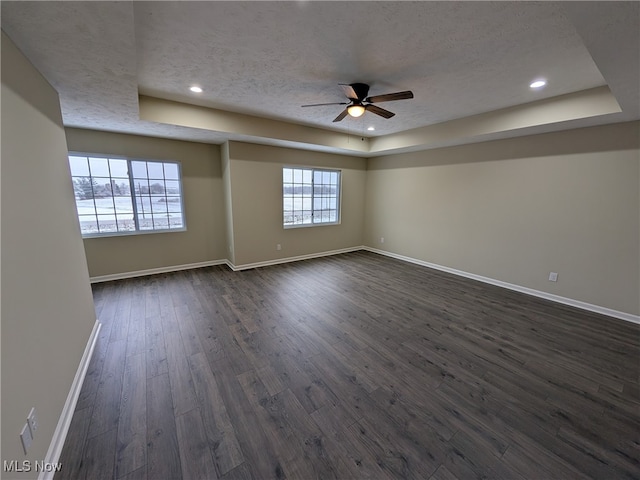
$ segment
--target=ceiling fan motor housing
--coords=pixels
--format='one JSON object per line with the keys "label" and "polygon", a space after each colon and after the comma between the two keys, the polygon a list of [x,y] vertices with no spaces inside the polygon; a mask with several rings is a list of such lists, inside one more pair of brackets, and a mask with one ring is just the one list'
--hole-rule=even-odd
{"label": "ceiling fan motor housing", "polygon": [[362,83],[354,83],[350,85],[357,96],[357,101],[358,99],[361,103],[367,97],[369,90],[369,85]]}

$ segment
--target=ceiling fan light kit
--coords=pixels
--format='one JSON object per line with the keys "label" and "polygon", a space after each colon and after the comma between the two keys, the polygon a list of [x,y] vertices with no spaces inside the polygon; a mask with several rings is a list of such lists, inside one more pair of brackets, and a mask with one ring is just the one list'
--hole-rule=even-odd
{"label": "ceiling fan light kit", "polygon": [[348,114],[353,117],[359,117],[363,115],[365,111],[365,107],[361,105],[352,105],[348,107],[347,108]]}
{"label": "ceiling fan light kit", "polygon": [[332,122],[338,122],[344,119],[348,115],[356,118],[362,116],[367,111],[388,119],[396,114],[373,104],[384,102],[414,98],[412,91],[405,91],[368,97],[369,88],[369,84],[359,83],[353,83],[351,84],[339,84],[343,91],[349,102],[345,102],[301,105],[304,107],[310,107],[332,105],[348,105]]}

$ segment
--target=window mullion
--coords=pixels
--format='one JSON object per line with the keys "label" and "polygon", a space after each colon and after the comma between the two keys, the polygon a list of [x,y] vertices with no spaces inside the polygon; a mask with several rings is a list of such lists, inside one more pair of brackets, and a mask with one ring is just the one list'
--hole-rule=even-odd
{"label": "window mullion", "polygon": [[87,157],[87,163],[89,174],[89,181],[91,189],[92,195],[92,201],[94,213],[96,220],[96,227],[99,234],[100,232],[100,223],[97,210],[97,206],[95,200],[95,192],[93,184],[94,181],[91,169],[91,162],[89,161],[89,157]]}
{"label": "window mullion", "polygon": [[127,166],[131,196],[133,215],[135,230],[136,232],[140,230],[138,217],[137,204],[135,192],[135,186],[133,176],[133,169],[131,164],[131,160],[127,159]]}
{"label": "window mullion", "polygon": [[166,177],[164,164],[162,165],[163,183],[164,193],[165,207],[167,226],[168,229],[171,229],[171,224],[169,212],[169,205],[167,193]]}
{"label": "window mullion", "polygon": [[147,197],[148,195],[149,203],[149,207],[152,227],[151,230],[155,230],[156,229],[155,224],[155,216],[153,212],[153,204],[151,194],[151,182],[149,172],[149,166],[148,162],[145,162],[146,179],[148,192]]}
{"label": "window mullion", "polygon": [[315,223],[315,181],[314,177],[315,171],[313,168],[311,171],[311,210],[312,224]]}
{"label": "window mullion", "polygon": [[113,190],[114,182],[112,178],[111,163],[110,159],[107,159],[108,178],[109,184],[109,190],[111,194],[111,197],[113,209],[113,213],[116,231],[119,232],[120,228],[118,220],[118,213],[115,201],[115,193]]}

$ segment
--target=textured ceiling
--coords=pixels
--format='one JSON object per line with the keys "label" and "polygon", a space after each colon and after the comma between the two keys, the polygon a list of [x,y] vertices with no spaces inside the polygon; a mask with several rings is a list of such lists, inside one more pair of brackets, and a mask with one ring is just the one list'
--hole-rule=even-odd
{"label": "textured ceiling", "polygon": [[[228,139],[266,142],[239,131],[225,132],[139,120],[138,94],[368,137],[384,136],[607,85],[624,112],[589,120],[589,124],[638,119],[638,2],[307,2],[297,1],[285,2],[2,2],[2,28],[59,92],[65,125],[218,143]],[[340,105],[301,109],[302,104],[344,101],[338,83],[369,82],[371,95],[412,89],[415,99],[380,104],[397,115],[387,121],[368,112],[363,118],[331,123],[342,109]],[[546,89],[533,91],[527,85],[538,76],[550,80]],[[196,83],[205,91],[194,95],[187,88]]]}

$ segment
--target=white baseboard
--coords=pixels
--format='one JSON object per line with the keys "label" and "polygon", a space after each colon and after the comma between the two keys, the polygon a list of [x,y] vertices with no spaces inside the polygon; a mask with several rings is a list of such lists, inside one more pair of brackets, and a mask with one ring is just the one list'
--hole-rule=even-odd
{"label": "white baseboard", "polygon": [[430,268],[479,281],[567,305],[634,323],[640,324],[640,316],[549,293],[471,273],[432,263],[406,256],[366,246],[356,246],[347,248],[328,251],[246,264],[236,265],[225,259],[172,266],[107,275],[91,277],[91,283],[95,283],[184,270],[224,264],[234,271],[240,271],[255,268],[329,256],[361,250],[365,250]]}
{"label": "white baseboard", "polygon": [[148,269],[114,274],[91,277],[90,280],[91,283],[96,283],[129,278],[172,272],[218,265],[228,264],[228,260],[224,259],[222,260],[218,260],[171,266]]}
{"label": "white baseboard", "polygon": [[238,271],[261,267],[299,261],[346,253],[361,250],[365,247],[362,246],[356,246],[347,248],[328,251],[291,257],[277,259],[260,262],[251,263],[247,264],[235,265],[227,261],[227,265],[234,271]]}
{"label": "white baseboard", "polygon": [[246,264],[236,265],[226,259],[163,267],[134,271],[98,276],[90,277],[90,283],[97,283],[143,276],[186,270],[218,265],[226,265],[234,271],[238,271],[261,267],[310,259],[362,250],[365,247],[359,246],[291,257],[276,259],[265,261]]}
{"label": "white baseboard", "polygon": [[[81,391],[85,376],[89,366],[102,324],[99,320],[96,320],[86,346],[59,419],[50,444],[44,460],[44,464],[56,464],[60,457],[73,416],[78,399]],[[37,480],[52,480],[55,472],[41,471]]]}
{"label": "white baseboard", "polygon": [[634,323],[640,324],[640,316],[627,313],[557,295],[486,277],[417,259],[366,246],[362,249],[390,257],[427,267],[497,286],[567,305]]}

